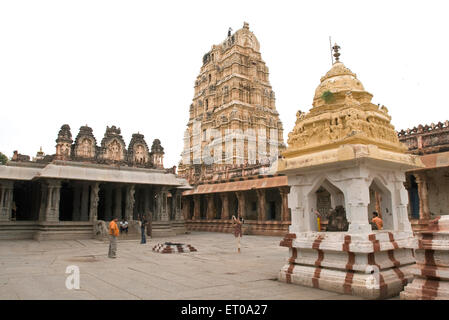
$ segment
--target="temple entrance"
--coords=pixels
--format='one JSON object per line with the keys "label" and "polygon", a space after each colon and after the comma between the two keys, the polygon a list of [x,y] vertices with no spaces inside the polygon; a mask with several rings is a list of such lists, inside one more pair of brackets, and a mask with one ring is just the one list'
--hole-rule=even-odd
{"label": "temple entrance", "polygon": [[379,215],[379,216],[383,221],[383,229],[390,230],[394,230],[393,221],[392,208],[391,193],[378,178],[374,178],[369,188],[370,202],[368,206],[368,215],[370,224],[373,217],[373,211],[376,211]]}
{"label": "temple entrance", "polygon": [[11,220],[22,221],[31,221],[39,219],[40,200],[40,193],[41,191],[40,184],[36,182],[24,181],[18,181],[14,182],[12,210]]}

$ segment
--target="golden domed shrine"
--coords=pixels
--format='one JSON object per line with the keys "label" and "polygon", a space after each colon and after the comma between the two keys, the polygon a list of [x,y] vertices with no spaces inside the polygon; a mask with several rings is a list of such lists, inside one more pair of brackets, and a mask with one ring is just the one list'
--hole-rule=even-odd
{"label": "golden domed shrine", "polygon": [[[404,186],[406,170],[422,167],[421,161],[417,157],[404,153],[408,149],[399,142],[386,107],[371,103],[372,95],[366,91],[356,75],[339,60],[338,46],[334,45],[336,61],[321,81],[314,95],[313,106],[308,113],[298,112],[295,126],[288,139],[288,146],[278,167],[278,173],[287,174],[290,191],[288,201],[292,220],[289,232],[280,245],[289,247],[289,261],[280,271],[279,277],[281,281],[370,298],[383,298],[397,295],[412,277],[410,268],[415,261],[412,250],[415,242],[407,213],[408,195]],[[375,210],[383,222],[383,227],[378,228],[372,221]],[[326,232],[322,230],[321,220],[328,220]],[[329,203],[324,210],[322,203]]]}

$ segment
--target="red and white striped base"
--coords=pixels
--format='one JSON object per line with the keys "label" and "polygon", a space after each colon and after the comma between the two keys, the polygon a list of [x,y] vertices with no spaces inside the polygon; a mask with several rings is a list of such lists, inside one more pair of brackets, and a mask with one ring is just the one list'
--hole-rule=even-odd
{"label": "red and white striped base", "polygon": [[288,263],[280,270],[279,277],[280,281],[346,294],[355,295],[371,299],[380,299],[398,295],[413,277],[411,271],[412,266],[415,262],[412,249],[414,241],[413,234],[409,232],[399,232],[377,231],[370,234],[349,234],[345,232],[309,232],[289,234],[279,244],[289,248],[289,255]]}
{"label": "red and white striped base", "polygon": [[401,299],[412,300],[449,300],[449,216],[445,216],[431,221],[428,225],[427,229],[417,233],[418,242],[415,252],[416,260],[416,264],[413,269],[414,279],[412,283],[408,284],[400,295]]}

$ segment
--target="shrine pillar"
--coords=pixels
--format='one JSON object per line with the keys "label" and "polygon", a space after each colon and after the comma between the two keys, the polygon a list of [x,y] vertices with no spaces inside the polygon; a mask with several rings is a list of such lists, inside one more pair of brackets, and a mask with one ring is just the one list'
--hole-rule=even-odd
{"label": "shrine pillar", "polygon": [[419,203],[419,212],[420,220],[426,220],[430,219],[430,213],[428,199],[427,178],[425,173],[414,173],[418,187]]}
{"label": "shrine pillar", "polygon": [[245,209],[246,205],[246,200],[245,193],[241,191],[240,192],[236,192],[236,194],[238,201],[238,215],[243,219],[247,218],[246,217],[246,213]]}
{"label": "shrine pillar", "polygon": [[90,198],[89,218],[89,221],[97,221],[98,213],[99,193],[99,188],[100,190],[99,183],[97,182],[91,185]]}
{"label": "shrine pillar", "polygon": [[208,194],[207,196],[206,194],[207,204],[207,211],[206,216],[208,220],[210,220],[214,219],[215,215],[214,200],[213,194]]}
{"label": "shrine pillar", "polygon": [[13,188],[14,184],[13,181],[6,181],[6,180],[0,182],[0,221],[11,221],[12,206],[13,196]]}
{"label": "shrine pillar", "polygon": [[135,200],[134,196],[135,192],[135,186],[133,183],[132,185],[128,185],[126,188],[126,206],[125,217],[127,221],[132,221],[134,217],[133,216],[134,206]]}
{"label": "shrine pillar", "polygon": [[194,214],[192,220],[199,220],[200,218],[200,195],[194,195]]}
{"label": "shrine pillar", "polygon": [[256,191],[258,198],[258,221],[265,221],[266,219],[266,190],[264,189],[256,189]]}
{"label": "shrine pillar", "polygon": [[222,202],[222,206],[221,219],[223,220],[227,220],[230,218],[229,215],[229,194],[227,193],[221,193],[220,195]]}
{"label": "shrine pillar", "polygon": [[290,221],[290,217],[288,203],[288,195],[290,191],[290,187],[288,186],[283,186],[285,187],[280,187],[279,189],[281,197],[281,221]]}
{"label": "shrine pillar", "polygon": [[89,211],[88,213],[89,205],[89,184],[87,183],[83,183],[81,186],[81,194],[80,213],[80,221],[88,221],[89,218],[88,217]]}
{"label": "shrine pillar", "polygon": [[42,183],[42,192],[41,205],[40,216],[39,220],[47,222],[59,222],[59,212],[60,194],[61,182],[58,180],[47,180]]}

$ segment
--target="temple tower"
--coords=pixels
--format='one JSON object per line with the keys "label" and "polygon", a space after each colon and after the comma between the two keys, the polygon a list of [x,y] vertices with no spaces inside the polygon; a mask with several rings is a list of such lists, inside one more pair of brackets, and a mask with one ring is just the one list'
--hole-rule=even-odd
{"label": "temple tower", "polygon": [[189,119],[184,139],[184,148],[178,174],[188,177],[195,165],[240,165],[271,162],[277,159],[279,152],[284,150],[283,135],[283,127],[275,107],[275,95],[269,82],[268,69],[261,57],[259,41],[249,29],[249,24],[244,22],[244,26],[233,34],[229,31],[227,37],[222,43],[212,46],[211,50],[203,56],[203,64],[195,82],[193,100],[189,110]]}

